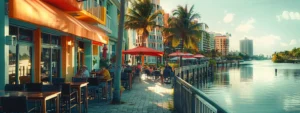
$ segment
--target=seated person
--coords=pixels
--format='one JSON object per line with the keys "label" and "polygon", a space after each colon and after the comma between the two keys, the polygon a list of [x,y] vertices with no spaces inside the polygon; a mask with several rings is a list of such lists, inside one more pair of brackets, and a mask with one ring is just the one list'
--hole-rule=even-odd
{"label": "seated person", "polygon": [[90,74],[88,70],[87,66],[83,65],[80,69],[81,70],[78,70],[77,74],[74,76],[82,78],[86,78],[90,77]]}
{"label": "seated person", "polygon": [[152,73],[154,69],[153,68],[151,65],[149,69],[150,73]]}
{"label": "seated person", "polygon": [[110,73],[106,67],[104,66],[103,66],[100,68],[102,69],[96,72],[97,76],[101,76],[99,77],[106,80],[111,79]]}
{"label": "seated person", "polygon": [[125,73],[131,73],[132,72],[132,68],[128,65],[127,65],[124,70]]}

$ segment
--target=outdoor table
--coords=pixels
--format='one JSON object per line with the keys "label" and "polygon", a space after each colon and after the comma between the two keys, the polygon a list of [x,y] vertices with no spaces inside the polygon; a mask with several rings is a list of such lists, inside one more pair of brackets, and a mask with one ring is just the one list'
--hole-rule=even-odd
{"label": "outdoor table", "polygon": [[67,82],[70,83],[71,87],[77,90],[78,91],[78,95],[79,109],[79,113],[80,113],[82,112],[81,107],[82,109],[81,100],[81,89],[84,88],[85,88],[85,94],[84,99],[86,112],[88,112],[88,102],[87,98],[88,94],[88,89],[87,85],[88,87],[88,82]]}
{"label": "outdoor table", "polygon": [[[27,100],[41,101],[42,103],[42,113],[46,113],[46,101],[51,99],[56,98],[56,113],[59,113],[60,109],[59,111],[60,106],[59,95],[62,93],[60,92],[32,92],[16,91],[0,91],[0,98],[2,97],[19,96],[25,96],[29,99]],[[4,102],[3,104],[5,104]]]}
{"label": "outdoor table", "polygon": [[[112,78],[105,80],[107,79],[103,79],[101,78],[99,79],[100,83],[103,83],[104,81],[105,85],[106,95],[105,93],[107,99],[108,97],[107,98],[108,89],[108,83],[109,81],[112,88],[112,81],[111,83],[112,79]],[[112,93],[110,89],[110,98],[112,95]]]}

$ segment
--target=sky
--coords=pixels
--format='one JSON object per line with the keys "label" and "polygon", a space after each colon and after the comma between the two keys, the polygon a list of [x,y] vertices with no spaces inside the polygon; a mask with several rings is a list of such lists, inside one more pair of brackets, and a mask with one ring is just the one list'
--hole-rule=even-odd
{"label": "sky", "polygon": [[296,47],[300,47],[300,0],[160,0],[160,4],[164,10],[172,15],[172,11],[179,5],[186,5],[187,3],[188,7],[194,6],[194,12],[199,13],[201,17],[199,21],[206,23],[209,27],[208,31],[223,33],[227,32],[231,34],[230,41],[230,51],[239,51],[239,42],[246,37],[253,40],[254,45],[253,46],[255,56],[261,54],[270,55],[277,51],[291,50]]}

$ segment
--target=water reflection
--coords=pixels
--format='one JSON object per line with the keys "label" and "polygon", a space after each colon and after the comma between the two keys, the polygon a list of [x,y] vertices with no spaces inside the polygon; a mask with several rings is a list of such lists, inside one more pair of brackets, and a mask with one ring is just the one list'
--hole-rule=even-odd
{"label": "water reflection", "polygon": [[[300,64],[275,64],[270,61],[255,61],[251,62],[247,62],[251,65],[242,65],[239,67],[229,68],[223,67],[215,70],[213,79],[203,80],[203,82],[200,89],[213,99],[226,108],[231,112],[236,113],[289,113],[300,112],[300,88],[299,90],[300,82]],[[276,76],[275,69],[279,69]]]}

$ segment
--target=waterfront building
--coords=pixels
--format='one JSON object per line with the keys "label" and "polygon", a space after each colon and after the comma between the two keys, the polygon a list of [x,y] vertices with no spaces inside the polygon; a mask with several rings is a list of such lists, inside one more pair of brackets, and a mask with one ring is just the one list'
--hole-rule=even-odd
{"label": "waterfront building", "polygon": [[252,56],[253,56],[253,40],[252,40],[245,38],[244,40],[240,40],[240,52],[247,55]]}
{"label": "waterfront building", "polygon": [[215,37],[215,50],[221,53],[222,56],[224,56],[228,55],[229,49],[229,35],[216,34]]}
{"label": "waterfront building", "polygon": [[211,32],[209,32],[210,37],[209,40],[209,46],[208,51],[211,51],[215,49],[215,33]]}
{"label": "waterfront building", "polygon": [[101,55],[103,45],[107,45],[109,57],[115,53],[117,37],[118,19],[118,12],[120,4],[118,0],[89,0],[85,1],[67,0],[60,1],[56,0],[0,0],[0,7],[7,10],[0,10],[0,34],[2,38],[0,40],[0,65],[2,66],[0,70],[0,90],[3,90],[5,83],[22,83],[33,82],[37,83],[51,81],[52,77],[61,77],[66,78],[66,81],[70,81],[77,71],[80,66],[86,65],[90,71],[94,69],[99,69],[99,62]]}
{"label": "waterfront building", "polygon": [[[208,36],[203,33],[198,45],[198,50],[201,51],[206,52],[210,50],[210,39],[211,38],[207,37]],[[207,31],[208,28],[205,27],[205,25],[204,23],[201,27],[201,28],[203,31]]]}

